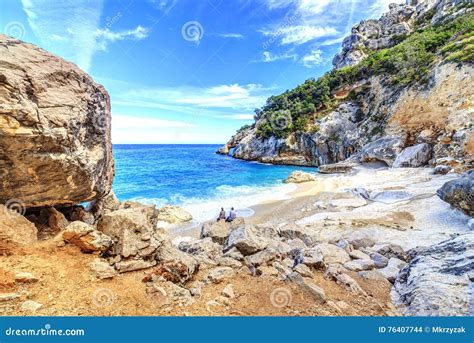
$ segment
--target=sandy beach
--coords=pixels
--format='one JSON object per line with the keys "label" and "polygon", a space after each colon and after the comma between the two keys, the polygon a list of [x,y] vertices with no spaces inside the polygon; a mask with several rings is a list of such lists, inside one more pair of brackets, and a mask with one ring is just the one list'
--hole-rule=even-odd
{"label": "sandy beach", "polygon": [[[415,240],[418,245],[430,245],[451,237],[450,235],[465,231],[468,217],[459,212],[451,210],[449,206],[436,196],[436,190],[449,180],[456,178],[457,174],[443,175],[434,175],[432,168],[403,168],[393,169],[376,164],[359,166],[352,174],[317,174],[316,181],[295,184],[296,189],[290,192],[285,200],[267,199],[256,205],[249,207],[255,212],[252,216],[244,218],[248,225],[267,225],[283,227],[292,225],[316,232],[320,235],[316,240],[325,241],[338,240],[340,236],[361,235],[386,237],[380,244],[388,242],[396,242],[406,249],[415,248]],[[174,237],[186,237],[199,238],[202,223],[194,222],[191,229],[180,226],[168,228]],[[377,197],[372,200],[364,199],[355,190],[363,190]]]}

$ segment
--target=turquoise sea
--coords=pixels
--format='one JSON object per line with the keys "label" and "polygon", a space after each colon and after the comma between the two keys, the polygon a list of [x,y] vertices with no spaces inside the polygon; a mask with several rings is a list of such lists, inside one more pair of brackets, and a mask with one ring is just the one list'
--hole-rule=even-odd
{"label": "turquoise sea", "polygon": [[283,184],[283,180],[294,170],[305,170],[316,171],[316,168],[309,168],[286,166],[277,166],[239,160],[216,154],[219,145],[114,145],[114,155],[116,163],[116,173],[113,188],[120,200],[136,200],[146,203],[153,203],[159,206],[166,204],[180,205],[192,213],[195,220],[206,220],[212,218],[218,211],[220,207],[229,208],[233,205],[243,217],[252,213],[249,207],[269,198],[276,199],[285,198],[296,186]]}

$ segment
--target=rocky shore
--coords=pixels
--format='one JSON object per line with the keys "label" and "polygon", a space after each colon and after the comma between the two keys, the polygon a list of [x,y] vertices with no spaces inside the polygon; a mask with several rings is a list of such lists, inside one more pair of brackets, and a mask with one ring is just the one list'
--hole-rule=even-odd
{"label": "rocky shore", "polygon": [[[99,220],[93,220],[92,210],[81,220],[72,220],[59,211],[51,211],[48,224],[62,222],[63,226],[55,236],[38,241],[36,226],[17,212],[1,206],[2,253],[0,295],[3,314],[50,314],[216,315],[472,315],[470,306],[473,251],[472,218],[443,201],[435,193],[443,194],[447,187],[457,194],[463,194],[468,183],[471,193],[474,186],[473,172],[460,177],[455,174],[437,175],[430,169],[391,169],[377,167],[359,167],[350,175],[317,175],[316,180],[304,181],[290,199],[256,206],[256,216],[247,219],[239,218],[230,223],[212,221],[204,223],[197,237],[172,238],[166,230],[158,228],[158,223],[186,220],[185,212],[174,207],[161,209],[132,202],[118,202],[112,193],[101,201]],[[474,204],[468,196],[462,205],[453,201],[454,207],[472,211]],[[71,304],[62,308],[68,300]]]}
{"label": "rocky shore", "polygon": [[[388,12],[379,19],[364,20],[352,28],[351,34],[343,40],[341,51],[333,60],[334,69],[317,80],[310,79],[293,90],[268,99],[267,104],[256,111],[255,123],[242,127],[218,152],[238,159],[259,161],[266,163],[324,167],[343,162],[381,161],[389,166],[400,167],[438,166],[463,171],[474,168],[473,97],[474,70],[472,63],[472,56],[464,61],[453,61],[441,53],[433,55],[431,63],[425,62],[425,73],[411,78],[397,79],[397,74],[404,74],[410,67],[409,63],[381,61],[384,55],[400,54],[400,58],[407,61],[416,59],[415,47],[408,44],[402,46],[403,41],[427,28],[452,22],[465,15],[467,19],[474,7],[469,3],[451,0],[410,1],[405,4],[391,4]],[[473,32],[462,30],[448,41],[448,45],[463,45],[462,41],[456,43],[456,37],[469,37]],[[360,76],[353,78],[358,70],[352,69],[368,59],[370,60]],[[297,116],[290,112],[306,106],[307,110]],[[414,41],[413,45],[426,43]],[[429,36],[425,39],[438,39]],[[390,70],[396,74],[390,76]],[[389,68],[384,63],[393,65]]]}

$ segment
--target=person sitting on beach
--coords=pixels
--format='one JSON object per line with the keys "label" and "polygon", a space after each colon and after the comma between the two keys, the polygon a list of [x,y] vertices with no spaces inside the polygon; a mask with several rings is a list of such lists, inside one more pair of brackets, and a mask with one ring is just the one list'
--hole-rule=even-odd
{"label": "person sitting on beach", "polygon": [[224,208],[221,208],[221,210],[218,217],[217,221],[224,220],[226,219],[226,214]]}
{"label": "person sitting on beach", "polygon": [[236,219],[236,213],[233,207],[232,207],[228,217],[227,216],[226,222],[231,222]]}

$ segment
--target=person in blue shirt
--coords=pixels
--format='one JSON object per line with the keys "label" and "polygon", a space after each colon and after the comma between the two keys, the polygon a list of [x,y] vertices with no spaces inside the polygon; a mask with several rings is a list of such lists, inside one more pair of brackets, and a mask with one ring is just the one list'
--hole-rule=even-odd
{"label": "person in blue shirt", "polygon": [[226,222],[231,222],[236,219],[236,213],[234,209],[234,207],[232,207],[230,213],[229,211],[229,216],[227,217]]}

